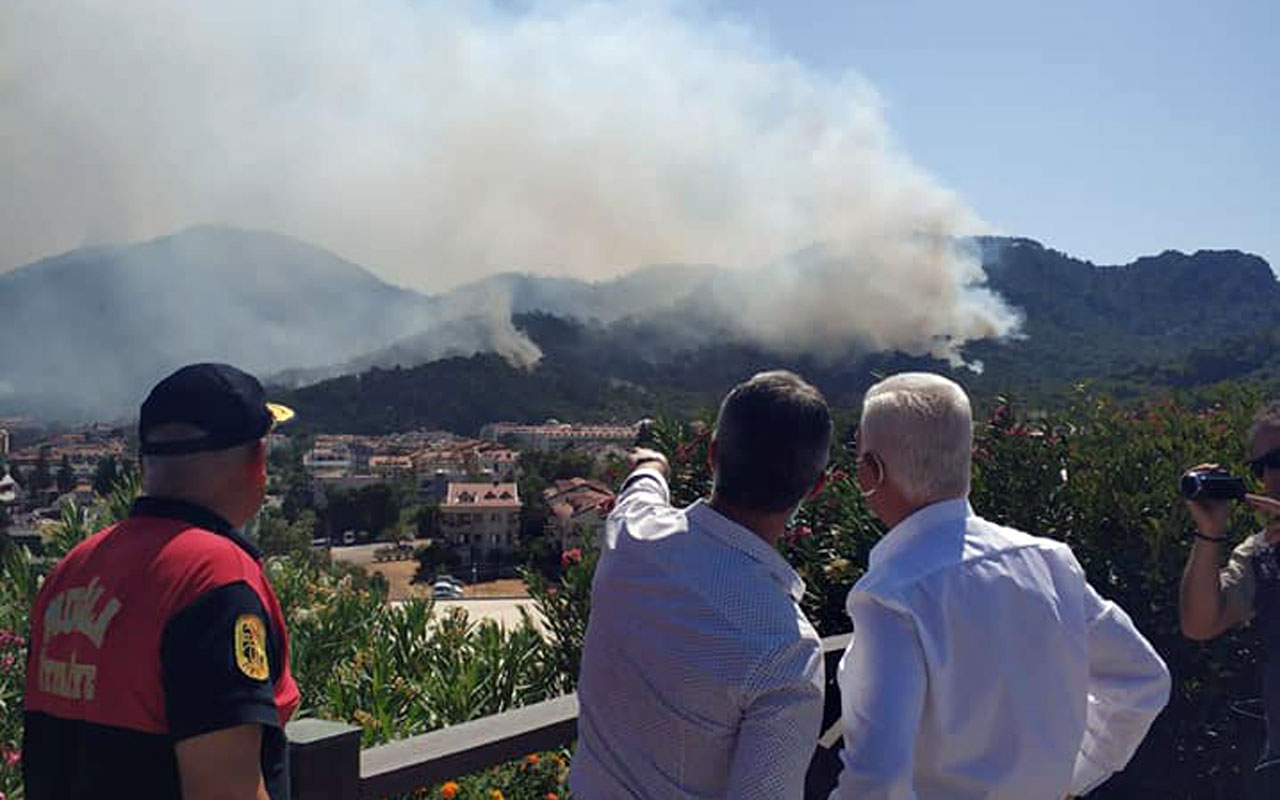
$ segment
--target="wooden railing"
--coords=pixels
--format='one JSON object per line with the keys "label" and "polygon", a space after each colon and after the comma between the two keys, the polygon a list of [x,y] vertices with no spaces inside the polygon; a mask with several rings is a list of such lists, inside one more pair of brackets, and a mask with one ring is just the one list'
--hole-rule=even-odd
{"label": "wooden railing", "polygon": [[[578,708],[576,695],[569,695],[367,749],[360,750],[360,728],[327,720],[303,719],[287,725],[292,761],[292,796],[294,800],[371,800],[406,793],[518,759],[530,753],[566,746],[575,739]],[[823,731],[830,729],[840,717],[840,702],[835,669],[850,637],[846,635],[823,639],[826,685]],[[825,798],[835,782],[839,767],[836,746],[816,748],[806,777],[805,798]]]}

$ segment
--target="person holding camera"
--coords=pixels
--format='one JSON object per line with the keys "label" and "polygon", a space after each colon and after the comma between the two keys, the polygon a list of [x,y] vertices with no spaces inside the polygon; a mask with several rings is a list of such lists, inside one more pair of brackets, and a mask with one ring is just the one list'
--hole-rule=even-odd
{"label": "person holding camera", "polygon": [[[1248,432],[1249,468],[1263,486],[1263,494],[1245,494],[1242,481],[1228,477],[1216,464],[1201,464],[1184,477],[1183,492],[1197,529],[1180,587],[1180,623],[1184,635],[1199,642],[1213,639],[1228,630],[1252,621],[1258,625],[1266,658],[1263,668],[1263,698],[1268,737],[1257,771],[1263,797],[1280,796],[1280,580],[1280,400],[1258,411]],[[1272,517],[1266,527],[1234,547],[1225,567],[1221,567],[1220,547],[1228,541],[1227,530],[1233,500],[1241,500]]]}

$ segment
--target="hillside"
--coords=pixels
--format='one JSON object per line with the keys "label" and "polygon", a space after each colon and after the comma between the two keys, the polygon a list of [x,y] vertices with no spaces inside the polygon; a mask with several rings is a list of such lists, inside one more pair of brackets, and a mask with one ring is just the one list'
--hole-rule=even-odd
{"label": "hillside", "polygon": [[1265,261],[1237,252],[1167,253],[1118,267],[1097,267],[1027,240],[979,239],[992,287],[1026,313],[1025,336],[1008,342],[980,342],[966,349],[966,355],[985,363],[982,373],[954,369],[936,360],[891,353],[849,353],[843,360],[787,355],[744,343],[684,334],[700,321],[676,309],[610,323],[582,322],[542,313],[516,315],[515,324],[543,349],[544,359],[538,370],[524,374],[493,358],[442,361],[396,371],[379,370],[373,382],[347,379],[316,384],[292,396],[302,414],[333,430],[358,419],[364,431],[423,425],[471,431],[492,418],[535,421],[548,417],[632,419],[665,411],[686,412],[713,406],[729,386],[755,371],[782,366],[814,380],[834,405],[853,408],[876,375],[909,369],[946,371],[980,397],[1009,392],[1028,400],[1087,379],[1123,394],[1137,394],[1156,387],[1189,388],[1229,378],[1280,379],[1280,286]]}
{"label": "hillside", "polygon": [[[1121,390],[1141,391],[1147,385],[1194,385],[1228,377],[1244,377],[1251,371],[1211,364],[1221,351],[1229,362],[1242,334],[1280,329],[1280,284],[1265,260],[1236,251],[1199,251],[1190,255],[1170,251],[1121,266],[1098,267],[1025,239],[978,239],[990,285],[1026,315],[1023,339],[1007,343],[981,342],[967,347],[966,354],[985,363],[979,385],[1024,394],[1088,378],[1114,381]],[[1181,370],[1181,377],[1171,382],[1158,377]],[[1187,359],[1197,350],[1196,365],[1186,370]]]}
{"label": "hillside", "polygon": [[175,366],[195,360],[227,360],[261,373],[302,365],[330,363],[374,349],[428,324],[433,315],[430,298],[383,282],[371,273],[328,252],[281,235],[222,228],[197,228],[137,245],[78,250],[0,275],[0,340],[7,342],[0,366],[0,403],[6,410],[39,414],[47,418],[126,415],[136,408],[146,387]]}
{"label": "hillside", "polygon": [[273,397],[299,410],[295,429],[357,433],[376,433],[417,428],[445,429],[475,435],[485,423],[502,419],[541,421],[550,418],[581,420],[636,420],[659,400],[644,390],[599,376],[572,363],[551,356],[534,371],[520,371],[495,354],[480,354],[467,357],[451,357],[411,368],[373,369],[358,375],[340,377],[296,390],[273,392]]}

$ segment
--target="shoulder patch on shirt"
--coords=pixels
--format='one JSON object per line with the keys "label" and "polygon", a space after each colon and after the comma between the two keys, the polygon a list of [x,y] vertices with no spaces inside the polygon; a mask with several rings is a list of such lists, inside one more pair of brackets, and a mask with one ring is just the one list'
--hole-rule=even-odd
{"label": "shoulder patch on shirt", "polygon": [[266,681],[270,673],[266,645],[266,633],[265,624],[261,618],[253,614],[243,614],[236,619],[234,630],[234,644],[236,664],[243,674],[256,681]]}

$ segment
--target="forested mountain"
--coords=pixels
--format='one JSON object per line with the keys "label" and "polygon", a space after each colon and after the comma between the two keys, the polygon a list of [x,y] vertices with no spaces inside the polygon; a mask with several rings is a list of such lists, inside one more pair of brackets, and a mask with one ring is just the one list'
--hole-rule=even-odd
{"label": "forested mountain", "polygon": [[[490,419],[625,418],[712,405],[731,384],[758,369],[786,365],[814,379],[837,404],[854,406],[875,374],[906,368],[950,369],[939,361],[862,350],[853,341],[841,355],[787,355],[744,341],[700,301],[743,277],[714,267],[653,266],[610,281],[591,282],[514,273],[494,276],[434,297],[389,285],[365,269],[320,249],[279,235],[226,228],[197,228],[142,244],[75,251],[0,275],[0,333],[7,345],[0,363],[0,411],[57,417],[128,416],[153,380],[181,362],[226,359],[292,387],[319,381],[289,394],[313,424],[333,430],[374,430],[434,425],[469,432]],[[1026,239],[986,237],[973,240],[993,289],[1026,318],[1018,338],[970,343],[963,355],[984,369],[952,372],[975,392],[1033,397],[1088,378],[1126,395],[1158,387],[1187,387],[1226,378],[1273,380],[1280,375],[1280,283],[1263,259],[1235,251],[1166,252],[1121,266],[1096,266]],[[544,351],[538,367],[521,370],[486,352],[509,342],[521,330]]]}
{"label": "forested mountain", "polygon": [[947,371],[978,395],[1009,393],[1029,399],[1087,379],[1125,396],[1160,387],[1186,388],[1229,378],[1280,378],[1280,286],[1268,265],[1259,258],[1234,251],[1168,252],[1119,267],[1098,267],[1024,239],[978,239],[991,287],[1026,314],[1023,337],[1010,341],[975,343],[965,355],[984,363],[982,373],[954,368],[936,360],[891,353],[851,353],[846,359],[785,356],[737,341],[681,348],[671,331],[689,323],[670,312],[606,324],[576,321],[545,314],[517,315],[514,322],[542,348],[545,357],[536,371],[525,373],[491,357],[444,361],[317,384],[291,396],[305,416],[326,429],[387,430],[415,425],[439,425],[469,432],[493,419],[632,419],[667,411],[685,412],[711,407],[729,386],[755,371],[779,366],[794,369],[817,383],[834,404],[853,408],[876,375],[907,369]]}
{"label": "forested mountain", "polygon": [[1024,339],[1008,343],[980,342],[966,351],[986,366],[980,385],[1026,393],[1088,378],[1116,383],[1119,389],[1137,391],[1148,385],[1187,386],[1266,371],[1262,342],[1280,330],[1280,285],[1268,264],[1258,257],[1236,251],[1200,251],[1191,255],[1170,251],[1117,267],[1097,267],[1025,239],[979,239],[990,285],[1025,314]]}

